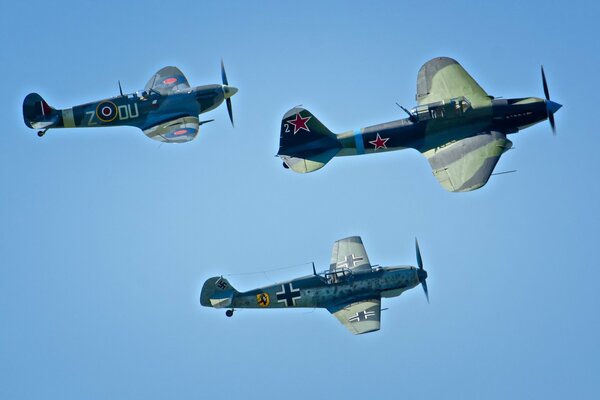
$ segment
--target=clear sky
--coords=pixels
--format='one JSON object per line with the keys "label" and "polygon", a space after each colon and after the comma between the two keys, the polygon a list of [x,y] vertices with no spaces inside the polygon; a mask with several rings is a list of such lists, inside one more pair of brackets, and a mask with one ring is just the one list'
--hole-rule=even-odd
{"label": "clear sky", "polygon": [[[598,398],[600,365],[599,264],[598,98],[600,61],[598,46],[599,2],[519,1],[486,2],[312,1],[216,2],[150,1],[54,2],[49,1],[5,2],[0,7],[0,73],[2,77],[0,158],[0,399],[213,398],[489,398]],[[507,97],[543,96],[540,63],[545,67],[552,99],[565,106],[556,114],[557,136],[553,138],[547,121],[510,137],[516,147],[501,158],[497,172],[516,169],[517,173],[493,177],[483,189],[465,194],[446,193],[437,183],[425,158],[414,150],[336,159],[320,171],[303,176],[284,169],[276,157],[281,116],[290,108],[302,103],[335,133],[404,117],[394,102],[413,107],[418,67],[435,56],[453,56],[491,95]],[[232,284],[242,291],[311,272],[309,264],[273,273],[241,274],[315,261],[321,270],[327,267],[334,240],[361,234],[371,261],[381,265],[415,264],[414,237],[418,236],[429,279],[430,305],[419,288],[385,301],[380,332],[354,337],[325,310],[241,310],[228,319],[223,311],[200,307],[198,297],[205,278],[227,273]],[[224,106],[202,116],[216,121],[202,126],[198,139],[185,145],[159,145],[134,128],[51,130],[41,139],[23,124],[21,106],[27,93],[36,91],[60,109],[118,94],[117,79],[128,92],[141,89],[153,73],[165,65],[177,65],[194,85],[220,83],[219,61],[223,57],[230,83],[241,90],[232,100],[236,128],[232,129]]]}

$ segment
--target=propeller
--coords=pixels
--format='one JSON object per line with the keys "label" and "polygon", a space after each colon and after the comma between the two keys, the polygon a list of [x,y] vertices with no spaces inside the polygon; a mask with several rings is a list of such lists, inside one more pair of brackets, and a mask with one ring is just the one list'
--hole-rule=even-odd
{"label": "propeller", "polygon": [[429,304],[428,286],[427,288],[426,280],[428,275],[426,271],[424,269],[421,255],[419,247],[418,240],[415,238],[416,255],[418,267],[418,279],[422,286],[428,302]]}
{"label": "propeller", "polygon": [[562,105],[557,103],[550,100],[550,96],[548,87],[544,71],[543,66],[541,66],[541,70],[543,85],[544,92],[545,96],[548,119],[552,129],[553,135],[556,135],[555,121],[554,117],[554,113],[560,109]]}
{"label": "propeller", "polygon": [[232,86],[229,86],[224,66],[223,60],[221,60],[221,72],[223,85],[224,95],[230,120],[233,127],[234,125],[232,113],[232,105],[230,97],[237,93],[238,89]]}

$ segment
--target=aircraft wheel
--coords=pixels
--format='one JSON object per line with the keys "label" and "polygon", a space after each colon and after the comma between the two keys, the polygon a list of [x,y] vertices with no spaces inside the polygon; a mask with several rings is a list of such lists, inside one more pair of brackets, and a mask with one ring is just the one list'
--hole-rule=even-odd
{"label": "aircraft wheel", "polygon": [[38,137],[40,137],[44,136],[45,133],[46,132],[41,130],[37,132]]}
{"label": "aircraft wheel", "polygon": [[231,317],[233,316],[233,312],[235,312],[231,309],[226,311],[226,315],[227,317]]}

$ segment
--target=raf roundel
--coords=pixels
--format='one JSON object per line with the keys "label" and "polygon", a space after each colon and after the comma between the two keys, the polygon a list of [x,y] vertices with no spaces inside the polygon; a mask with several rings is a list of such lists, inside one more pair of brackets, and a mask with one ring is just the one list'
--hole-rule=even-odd
{"label": "raf roundel", "polygon": [[177,130],[176,130],[165,135],[166,138],[174,138],[181,137],[187,135],[192,135],[197,131],[191,128],[182,128]]}
{"label": "raf roundel", "polygon": [[174,77],[170,77],[163,80],[163,84],[167,85],[171,85],[177,82],[178,79]]}
{"label": "raf roundel", "polygon": [[111,122],[117,117],[118,113],[118,109],[115,104],[109,101],[100,102],[96,108],[96,115],[99,120],[106,123]]}

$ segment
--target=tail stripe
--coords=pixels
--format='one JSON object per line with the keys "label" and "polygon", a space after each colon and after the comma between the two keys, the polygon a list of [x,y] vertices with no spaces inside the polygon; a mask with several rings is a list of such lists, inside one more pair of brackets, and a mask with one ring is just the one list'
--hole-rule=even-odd
{"label": "tail stripe", "polygon": [[74,119],[73,108],[70,108],[62,110],[62,115],[64,126],[68,128],[71,127],[76,127],[75,121]]}
{"label": "tail stripe", "polygon": [[355,145],[357,154],[365,154],[364,142],[363,141],[362,134],[362,130],[360,129],[355,129],[354,132]]}

